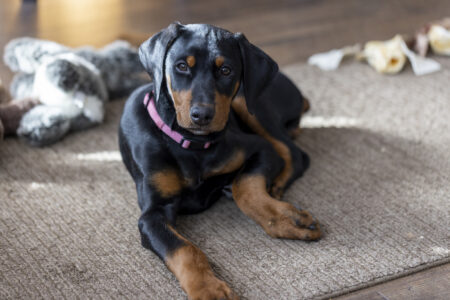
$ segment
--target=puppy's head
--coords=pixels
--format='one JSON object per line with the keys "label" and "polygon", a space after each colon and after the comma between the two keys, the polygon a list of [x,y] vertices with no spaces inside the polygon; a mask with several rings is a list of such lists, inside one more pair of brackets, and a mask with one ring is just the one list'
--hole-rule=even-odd
{"label": "puppy's head", "polygon": [[248,42],[242,34],[234,34],[228,31],[209,25],[200,24],[184,25],[173,23],[169,27],[158,33],[142,44],[139,50],[141,61],[154,80],[155,88],[155,96],[158,102],[162,93],[167,93],[176,111],[176,117],[178,125],[198,135],[205,135],[223,130],[227,124],[232,100],[237,93],[240,87],[246,98],[248,108],[252,113],[257,105],[257,98],[259,94],[275,75],[278,70],[276,63],[262,51]]}

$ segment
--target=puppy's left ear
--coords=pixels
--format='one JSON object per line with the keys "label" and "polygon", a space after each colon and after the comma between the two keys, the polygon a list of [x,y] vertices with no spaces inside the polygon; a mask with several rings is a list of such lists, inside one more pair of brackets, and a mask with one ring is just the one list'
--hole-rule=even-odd
{"label": "puppy's left ear", "polygon": [[260,49],[249,42],[245,36],[241,33],[237,33],[233,36],[237,39],[241,55],[242,67],[242,80],[247,107],[249,112],[253,114],[258,104],[258,97],[268,84],[271,82],[278,72],[278,64]]}
{"label": "puppy's left ear", "polygon": [[143,66],[152,78],[155,90],[155,100],[157,101],[159,98],[161,87],[163,83],[165,66],[164,64],[167,52],[172,44],[181,33],[184,26],[178,22],[170,24],[169,26],[153,36],[139,46],[139,57]]}

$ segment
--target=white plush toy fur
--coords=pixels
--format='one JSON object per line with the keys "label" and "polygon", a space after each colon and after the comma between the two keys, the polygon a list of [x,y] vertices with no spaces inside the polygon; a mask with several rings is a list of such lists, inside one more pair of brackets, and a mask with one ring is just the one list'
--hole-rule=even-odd
{"label": "white plush toy fur", "polygon": [[[48,106],[59,107],[62,113],[69,118],[73,118],[80,114],[82,114],[90,120],[99,123],[103,121],[104,113],[103,104],[108,98],[108,93],[105,85],[101,77],[100,71],[91,63],[73,53],[63,53],[50,58],[37,68],[33,84],[32,97],[40,99],[41,103]],[[93,93],[88,93],[88,90],[83,90],[81,86],[74,83],[79,83],[77,78],[73,78],[74,85],[69,87],[68,84],[55,82],[55,77],[58,77],[58,73],[67,71],[62,65],[68,63],[79,73],[84,76],[88,84],[92,85],[92,89]]]}
{"label": "white plush toy fur", "polygon": [[110,99],[125,96],[137,87],[148,81],[140,63],[137,50],[124,41],[116,41],[99,50],[88,48],[71,49],[54,42],[29,38],[21,38],[10,41],[5,48],[4,61],[11,70],[18,73],[13,80],[10,89],[12,96],[17,99],[32,97],[37,99],[42,103],[25,114],[16,133],[31,145],[41,146],[50,144],[60,139],[72,130],[86,129],[102,122],[104,118],[104,103]]}

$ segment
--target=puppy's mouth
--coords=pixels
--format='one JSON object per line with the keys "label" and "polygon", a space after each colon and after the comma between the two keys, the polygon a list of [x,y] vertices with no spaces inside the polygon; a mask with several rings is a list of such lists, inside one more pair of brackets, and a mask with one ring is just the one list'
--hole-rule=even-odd
{"label": "puppy's mouth", "polygon": [[196,135],[207,135],[211,133],[211,131],[206,128],[197,127],[193,128],[195,127],[191,127],[189,128],[185,128],[189,131]]}

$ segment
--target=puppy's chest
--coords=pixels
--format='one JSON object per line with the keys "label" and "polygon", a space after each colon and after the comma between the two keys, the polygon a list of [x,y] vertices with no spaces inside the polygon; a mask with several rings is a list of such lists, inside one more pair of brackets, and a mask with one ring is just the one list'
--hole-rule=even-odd
{"label": "puppy's chest", "polygon": [[240,169],[244,164],[246,158],[244,150],[238,149],[232,149],[227,153],[223,153],[203,159],[183,158],[178,164],[181,177],[186,187],[194,189],[200,185],[206,180],[212,177],[231,173]]}

